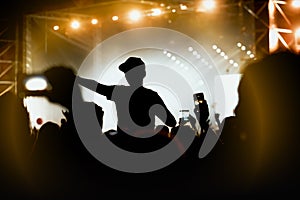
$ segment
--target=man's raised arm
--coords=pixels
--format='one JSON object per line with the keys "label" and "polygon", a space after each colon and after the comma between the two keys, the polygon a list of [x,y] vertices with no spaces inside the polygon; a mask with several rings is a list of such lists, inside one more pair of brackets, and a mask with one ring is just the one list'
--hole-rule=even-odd
{"label": "man's raised arm", "polygon": [[106,96],[110,101],[112,93],[115,86],[109,86],[101,84],[94,80],[80,77],[78,75],[77,79],[77,83],[93,91],[98,92],[96,93]]}

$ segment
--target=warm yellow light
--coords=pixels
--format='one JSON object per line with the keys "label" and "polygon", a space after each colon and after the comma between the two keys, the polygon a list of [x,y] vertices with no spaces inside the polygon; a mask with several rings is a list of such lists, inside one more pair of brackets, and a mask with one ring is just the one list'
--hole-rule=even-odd
{"label": "warm yellow light", "polygon": [[71,23],[71,27],[74,29],[78,29],[80,26],[80,25],[79,21],[75,20],[74,19]]}
{"label": "warm yellow light", "polygon": [[115,15],[115,16],[112,17],[112,20],[115,21],[119,20],[119,17]]}
{"label": "warm yellow light", "polygon": [[300,28],[298,28],[297,30],[296,28],[295,35],[295,43],[297,50],[300,50]]}
{"label": "warm yellow light", "polygon": [[138,21],[141,17],[142,16],[140,11],[136,10],[132,10],[129,14],[129,18],[133,21]]}
{"label": "warm yellow light", "polygon": [[203,3],[203,8],[204,6],[205,10],[211,10],[215,8],[215,1],[213,0],[205,0],[201,3]]}
{"label": "warm yellow light", "polygon": [[47,82],[44,77],[40,76],[35,76],[37,77],[31,77],[25,80],[25,88],[29,91],[38,91],[45,90],[47,87]]}
{"label": "warm yellow light", "polygon": [[57,31],[57,29],[58,31],[60,27],[58,25],[54,25],[53,28],[53,30]]}
{"label": "warm yellow light", "polygon": [[151,15],[154,16],[158,16],[162,14],[162,13],[161,9],[157,8],[153,8],[155,9],[151,9],[152,13]]}
{"label": "warm yellow light", "polygon": [[269,49],[271,53],[278,49],[279,42],[278,33],[275,27],[271,27],[273,28],[270,28],[269,33]]}
{"label": "warm yellow light", "polygon": [[94,19],[91,20],[91,24],[95,25],[98,24],[98,20],[94,18]]}
{"label": "warm yellow light", "polygon": [[269,1],[268,5],[268,9],[270,18],[274,18],[275,8],[274,2],[270,1]]}
{"label": "warm yellow light", "polygon": [[180,9],[183,10],[187,10],[187,6],[183,4],[180,4]]}
{"label": "warm yellow light", "polygon": [[296,28],[295,35],[295,36],[299,38],[300,36],[300,28],[298,28],[297,30]]}
{"label": "warm yellow light", "polygon": [[293,0],[292,2],[292,6],[296,8],[300,8],[300,0]]}

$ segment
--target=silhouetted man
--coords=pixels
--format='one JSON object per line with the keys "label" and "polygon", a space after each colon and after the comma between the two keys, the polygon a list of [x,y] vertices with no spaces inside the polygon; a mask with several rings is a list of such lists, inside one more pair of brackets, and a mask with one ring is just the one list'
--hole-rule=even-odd
{"label": "silhouetted man", "polygon": [[96,88],[96,92],[107,97],[107,99],[115,102],[116,106],[118,119],[117,132],[129,134],[132,136],[136,136],[140,139],[154,135],[155,123],[155,116],[161,119],[168,127],[174,127],[177,123],[174,117],[168,109],[159,95],[155,92],[147,88],[143,87],[143,80],[146,75],[145,64],[140,58],[134,57],[129,57],[126,61],[119,66],[119,70],[125,73],[125,77],[129,85],[130,86],[120,85],[112,85],[110,86],[101,84],[93,80],[78,77],[78,83],[85,87],[90,88],[88,89]]}

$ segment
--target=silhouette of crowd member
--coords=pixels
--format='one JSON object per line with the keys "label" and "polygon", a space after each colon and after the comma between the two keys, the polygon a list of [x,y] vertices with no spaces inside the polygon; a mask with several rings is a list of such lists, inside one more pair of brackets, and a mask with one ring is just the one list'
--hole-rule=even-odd
{"label": "silhouette of crowd member", "polygon": [[[129,143],[123,146],[124,149],[129,148],[130,151],[139,151],[141,147],[151,146],[150,143],[154,142],[157,134],[147,138],[140,137],[141,135],[145,137],[149,133],[153,134],[155,127],[155,115],[159,118],[169,127],[175,127],[177,123],[174,117],[168,109],[159,95],[155,92],[143,86],[143,80],[146,75],[146,67],[141,58],[135,57],[129,57],[126,61],[119,66],[119,70],[125,73],[125,77],[129,85],[130,86],[120,85],[104,85],[93,80],[80,77],[78,77],[78,83],[90,89],[96,88],[96,92],[107,97],[107,99],[115,102],[117,111],[118,122],[117,127],[117,134],[118,139],[116,141],[117,145],[123,145],[119,143]],[[159,105],[158,110],[154,107]],[[148,146],[148,141],[151,141]]]}
{"label": "silhouette of crowd member", "polygon": [[76,77],[75,73],[71,67],[61,66],[52,66],[44,71],[43,75],[44,74],[49,84],[51,89],[45,92],[45,96],[49,99],[50,102],[57,103],[61,105],[67,109],[67,110],[63,113],[66,119],[62,121],[61,128],[61,132],[64,133],[62,137],[65,138],[66,146],[72,147],[72,145],[77,140],[75,128],[73,120],[72,111],[72,95],[74,83]]}
{"label": "silhouette of crowd member", "polygon": [[71,112],[72,100],[72,95],[74,83],[76,77],[75,73],[71,67],[61,66],[52,66],[44,71],[43,75],[44,74],[51,86],[51,89],[47,91],[46,95],[51,102],[59,103],[60,104],[66,108],[67,108],[69,112]]}
{"label": "silhouette of crowd member", "polygon": [[[34,178],[38,192],[36,192],[36,196],[41,198],[46,197],[59,197],[63,195],[70,197],[76,196],[80,190],[86,189],[93,184],[92,183],[87,186],[87,182],[88,178],[92,179],[89,173],[93,173],[96,177],[96,172],[91,170],[98,166],[96,161],[86,149],[82,143],[77,133],[73,118],[72,109],[72,97],[73,91],[80,88],[74,84],[76,76],[74,71],[71,67],[60,65],[50,67],[43,72],[50,86],[50,90],[41,93],[48,98],[50,102],[59,104],[66,108],[66,112],[63,112],[65,119],[61,120],[61,125],[59,126],[51,122],[46,123],[39,129],[39,136],[37,141],[32,164],[32,168],[35,172]],[[92,104],[96,107],[97,117],[101,121],[103,113],[102,108]],[[86,183],[85,186],[81,186],[82,181]]]}
{"label": "silhouette of crowd member", "polygon": [[30,132],[29,115],[24,106],[22,100],[18,96],[11,92],[8,92],[0,97],[0,178],[0,186],[1,184],[0,195],[3,197],[16,197],[24,195],[31,189],[30,181],[29,166],[31,150],[33,143],[33,138]]}
{"label": "silhouette of crowd member", "polygon": [[298,119],[300,97],[298,93],[300,90],[299,78],[297,73],[300,65],[300,55],[289,51],[284,51],[271,54],[259,62],[249,65],[245,71],[239,87],[239,96],[240,102],[236,110],[236,116],[238,117],[240,129],[243,128],[243,137],[252,142],[252,145],[257,147],[253,149],[253,154],[247,154],[254,158],[256,163],[251,166],[256,169],[255,189],[258,194],[267,195],[285,195],[289,196],[298,193],[300,173],[299,172],[300,162],[298,158],[300,136],[297,125]]}
{"label": "silhouette of crowd member", "polygon": [[[78,135],[74,122],[72,109],[73,93],[74,90],[79,90],[79,86],[74,84],[75,82],[76,75],[74,71],[71,67],[58,65],[59,66],[53,66],[44,71],[44,74],[51,86],[51,90],[47,91],[45,94],[51,102],[58,103],[68,109],[63,113],[66,119],[63,119],[60,127],[60,131],[66,147],[66,150],[70,151],[70,156],[73,155],[75,159],[82,158],[84,159],[90,155],[85,148],[82,143]],[[102,108],[96,104],[92,105],[95,106],[96,115],[100,125],[102,124],[103,112]],[[81,105],[84,106],[87,104],[92,104],[91,102],[84,102],[86,103]],[[83,102],[83,99],[77,99],[77,101]],[[75,98],[80,98],[79,96]]]}
{"label": "silhouette of crowd member", "polygon": [[204,94],[202,93],[197,93],[193,95],[194,99],[196,105],[195,106],[194,112],[199,122],[201,129],[200,135],[201,134],[203,135],[208,131],[209,127],[209,110],[207,102],[204,97]]}
{"label": "silhouette of crowd member", "polygon": [[[300,99],[298,92],[300,88],[298,74],[298,69],[300,65],[300,56],[288,51],[272,53],[262,59],[249,64],[245,69],[238,89],[239,95],[239,102],[235,110],[235,117],[231,117],[225,118],[223,130],[218,143],[210,153],[204,160],[204,164],[208,163],[207,169],[213,170],[216,177],[207,177],[207,183],[215,186],[215,191],[223,189],[223,194],[240,195],[255,197],[276,196],[289,197],[297,194],[299,186],[300,173],[299,172],[300,162],[298,158],[300,136],[298,133],[298,115],[300,111],[299,103]],[[222,165],[222,172],[216,167]],[[218,187],[215,183],[219,183]]]}

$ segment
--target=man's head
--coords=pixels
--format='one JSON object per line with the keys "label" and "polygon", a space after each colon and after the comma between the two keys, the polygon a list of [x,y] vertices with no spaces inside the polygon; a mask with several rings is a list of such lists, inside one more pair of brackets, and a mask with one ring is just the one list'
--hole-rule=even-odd
{"label": "man's head", "polygon": [[119,70],[125,73],[125,76],[129,85],[134,86],[132,85],[139,86],[143,84],[143,80],[146,74],[145,68],[145,64],[142,60],[141,58],[135,57],[129,57],[126,61],[119,66]]}
{"label": "man's head", "polygon": [[57,65],[59,66],[53,66],[43,72],[50,84],[52,89],[48,91],[46,95],[51,102],[58,103],[64,106],[69,109],[71,109],[72,101],[72,97],[73,87],[75,80],[76,76],[75,73],[71,67]]}

